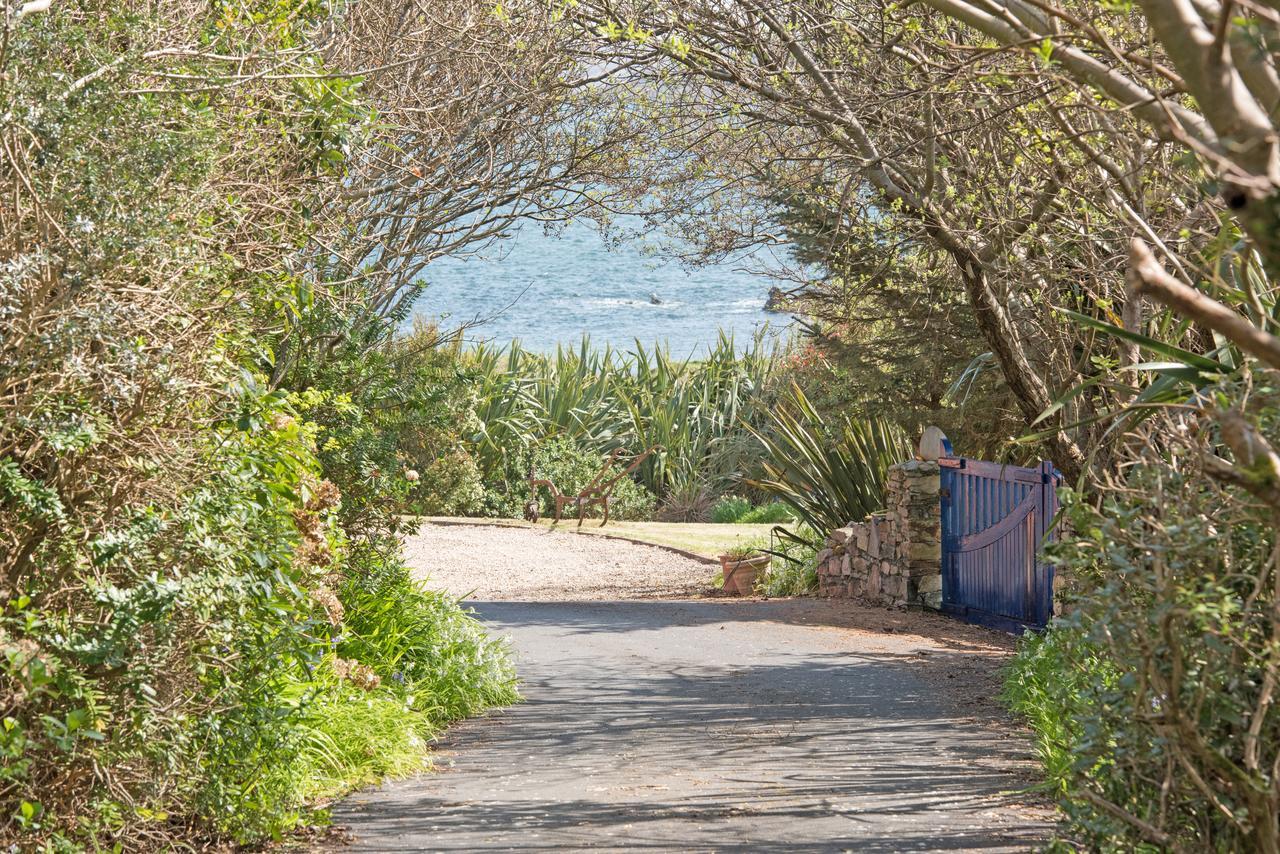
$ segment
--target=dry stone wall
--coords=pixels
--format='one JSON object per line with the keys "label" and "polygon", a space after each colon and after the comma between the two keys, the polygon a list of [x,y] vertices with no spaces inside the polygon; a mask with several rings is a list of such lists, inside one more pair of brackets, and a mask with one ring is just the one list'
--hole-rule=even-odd
{"label": "dry stone wall", "polygon": [[940,473],[937,461],[913,460],[891,467],[887,473],[885,510],[829,533],[824,550],[818,554],[819,595],[841,598],[857,598],[883,604],[939,608],[941,601]]}

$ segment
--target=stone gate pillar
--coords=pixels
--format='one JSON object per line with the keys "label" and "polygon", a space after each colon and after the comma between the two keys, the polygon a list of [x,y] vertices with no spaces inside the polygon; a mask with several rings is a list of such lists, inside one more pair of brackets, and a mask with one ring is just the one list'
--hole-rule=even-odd
{"label": "stone gate pillar", "polygon": [[887,492],[887,499],[896,499],[896,505],[891,505],[891,526],[897,531],[897,554],[896,569],[901,578],[899,603],[938,609],[941,604],[940,470],[937,461],[913,461],[893,467],[890,475],[896,482],[891,484]]}
{"label": "stone gate pillar", "polygon": [[940,470],[936,459],[916,459],[893,466],[887,472],[884,511],[829,533],[824,550],[818,554],[819,594],[825,596],[860,599],[886,604],[937,609],[941,604]]}

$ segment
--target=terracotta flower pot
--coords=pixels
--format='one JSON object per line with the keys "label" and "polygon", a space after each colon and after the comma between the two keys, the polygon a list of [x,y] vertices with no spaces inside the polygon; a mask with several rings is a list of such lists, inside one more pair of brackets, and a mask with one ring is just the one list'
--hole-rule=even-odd
{"label": "terracotta flower pot", "polygon": [[724,581],[723,589],[726,595],[749,595],[753,592],[758,576],[770,566],[771,555],[763,554],[746,558],[739,559],[724,555],[719,556],[722,567]]}

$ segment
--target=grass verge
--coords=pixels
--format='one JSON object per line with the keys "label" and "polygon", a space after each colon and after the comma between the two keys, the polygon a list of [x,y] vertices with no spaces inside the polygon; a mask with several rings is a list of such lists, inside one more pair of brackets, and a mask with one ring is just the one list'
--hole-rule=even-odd
{"label": "grass verge", "polygon": [[518,700],[515,675],[506,643],[487,636],[481,624],[453,598],[404,576],[375,587],[353,585],[344,592],[346,633],[310,682],[296,687],[305,707],[294,760],[283,771],[298,803],[327,802],[361,786],[415,773],[428,767],[429,747],[434,737],[451,722]]}

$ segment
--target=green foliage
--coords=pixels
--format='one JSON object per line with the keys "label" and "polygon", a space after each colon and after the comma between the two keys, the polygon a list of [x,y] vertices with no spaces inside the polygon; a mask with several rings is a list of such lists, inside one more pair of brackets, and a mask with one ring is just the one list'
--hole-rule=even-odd
{"label": "green foliage", "polygon": [[[348,584],[343,593],[345,635],[338,645],[336,655],[319,668],[315,679],[294,689],[306,692],[296,758],[286,769],[297,803],[337,796],[357,786],[423,769],[428,742],[445,724],[493,706],[516,701],[515,677],[504,642],[488,639],[479,623],[453,599],[413,581],[403,567],[392,566]],[[334,671],[354,666],[365,668],[378,679],[376,687],[356,687]]]}
{"label": "green foliage", "polygon": [[786,368],[821,414],[853,413],[896,423],[914,432],[928,423],[940,426],[967,454],[986,459],[999,459],[1008,436],[1020,433],[1026,425],[996,366],[963,289],[957,287],[954,273],[919,243],[901,239],[907,228],[896,213],[879,208],[876,216],[850,222],[844,182],[791,190],[778,199],[781,223],[786,227],[794,256],[820,273],[792,298],[806,316],[808,341],[787,356]]}
{"label": "green foliage", "polygon": [[793,385],[785,401],[770,412],[767,432],[754,431],[766,452],[763,478],[751,484],[790,507],[816,538],[853,520],[860,520],[882,507],[887,467],[910,458],[912,446],[903,431],[891,424],[871,418],[855,422],[846,415],[832,426],[815,409],[798,385]]}
{"label": "green foliage", "polygon": [[727,496],[718,500],[711,508],[711,521],[719,524],[739,522],[740,518],[752,509],[748,499],[737,496]]}
{"label": "green foliage", "polygon": [[414,707],[438,726],[471,715],[491,706],[515,701],[515,680],[505,643],[488,638],[479,622],[447,594],[428,589],[408,576],[403,567],[396,567],[388,576],[350,581],[342,596],[346,609],[344,622],[351,632],[338,645],[339,654],[370,666],[386,685],[399,685]]}
{"label": "green foliage", "polygon": [[753,507],[748,499],[738,496],[727,496],[720,499],[712,505],[710,513],[711,521],[717,523],[770,524],[780,524],[794,520],[794,515],[784,503],[776,501]]}
{"label": "green foliage", "polygon": [[480,380],[476,413],[481,426],[474,450],[486,483],[508,483],[528,449],[555,437],[569,440],[600,457],[619,446],[636,455],[651,447],[661,448],[636,471],[635,479],[664,503],[686,504],[702,514],[710,498],[732,488],[753,469],[760,448],[744,426],[762,422],[778,360],[759,340],[740,354],[732,340],[724,337],[704,360],[674,360],[663,350],[650,350],[639,344],[629,354],[593,349],[585,338],[577,349],[559,348],[554,356],[541,356],[514,345],[504,351],[481,348],[469,355]]}
{"label": "green foliage", "polygon": [[[442,340],[435,328],[419,325],[408,335],[398,333],[393,319],[366,323],[360,334],[325,357],[299,360],[279,381],[286,387],[297,389],[293,397],[300,411],[321,427],[317,439],[324,474],[343,492],[343,527],[363,538],[377,539],[377,531],[396,531],[401,513],[447,514],[478,512],[482,495],[479,468],[463,439],[480,429],[474,413],[473,379],[462,367],[456,342]],[[319,307],[302,315],[309,335],[324,339],[345,321]]]}
{"label": "green foliage", "polygon": [[787,504],[780,501],[774,501],[750,509],[735,521],[746,524],[781,524],[795,521],[795,515]]}
{"label": "green foliage", "polygon": [[[388,326],[357,322],[371,308],[334,290],[316,300],[317,271],[298,252],[318,227],[313,215],[322,179],[341,183],[348,149],[372,117],[356,79],[331,72],[312,37],[330,24],[331,3],[271,0],[260,3],[87,4],[5,19],[0,171],[0,411],[0,847],[22,850],[160,850],[257,842],[286,832],[306,811],[305,796],[393,768],[354,755],[424,737],[451,718],[512,697],[509,663],[456,606],[406,586],[396,553],[395,515],[416,500],[476,501],[475,467],[452,452],[471,402],[453,350],[387,334]],[[350,655],[395,655],[413,679],[372,694],[351,678],[332,666],[335,642]],[[320,734],[348,751],[340,762],[298,769]],[[338,590],[349,596],[353,624],[344,624]]]}
{"label": "green foliage", "polygon": [[[1280,667],[1274,490],[1280,479],[1272,438],[1280,427],[1280,389],[1242,349],[1162,310],[1136,330],[1123,327],[1107,303],[1063,313],[1070,321],[1154,358],[1122,372],[1109,365],[1063,394],[1047,415],[1090,393],[1113,402],[1093,418],[1129,435],[1116,452],[1126,460],[1120,473],[1100,479],[1092,495],[1067,494],[1065,528],[1049,555],[1076,590],[1065,616],[1047,637],[1024,643],[1005,689],[1010,703],[1032,723],[1051,788],[1060,795],[1075,837],[1093,847],[1120,850],[1274,850],[1278,842],[1280,729],[1271,698]],[[1203,289],[1219,294],[1262,328],[1274,323],[1275,293],[1255,255],[1229,226],[1205,249]]]}
{"label": "green foliage", "polygon": [[799,531],[795,537],[780,538],[770,550],[773,557],[769,570],[758,583],[759,590],[765,595],[774,597],[811,595],[818,589],[817,556],[819,538],[806,531]]}
{"label": "green foliage", "polygon": [[352,686],[333,673],[331,663],[326,663],[315,681],[304,686],[316,694],[306,705],[300,722],[293,756],[271,776],[278,776],[291,793],[290,803],[301,804],[339,796],[359,786],[374,784],[388,777],[401,777],[427,768],[427,745],[437,730],[429,715],[417,710],[396,692],[379,689],[368,691]]}
{"label": "green foliage", "polygon": [[[1035,750],[1044,770],[1046,789],[1061,797],[1069,792],[1078,761],[1077,746],[1083,735],[1079,725],[1089,713],[1090,693],[1102,687],[1114,688],[1117,673],[1091,646],[1079,629],[1061,624],[1041,633],[1028,633],[1020,641],[1017,654],[1007,671],[1002,697],[1009,708],[1024,718],[1035,733]],[[1080,768],[1079,773],[1091,778],[1105,778],[1106,765]],[[1099,731],[1091,735],[1109,741],[1107,733]]]}
{"label": "green foliage", "polygon": [[[1175,464],[1150,460],[1130,470],[1123,489],[1108,492],[1097,506],[1071,494],[1067,499],[1069,535],[1050,552],[1060,572],[1068,572],[1080,588],[1062,623],[1044,638],[1024,643],[1005,689],[1011,703],[1033,725],[1051,789],[1060,794],[1075,836],[1097,847],[1122,849],[1210,848],[1216,850],[1263,850],[1275,832],[1273,772],[1280,757],[1280,723],[1268,708],[1278,663],[1275,612],[1275,530],[1270,517],[1254,514],[1246,502]],[[1214,519],[1225,510],[1235,521],[1225,529]]]}
{"label": "green foliage", "polygon": [[723,556],[731,560],[738,561],[744,560],[762,554],[768,544],[763,540],[751,540],[733,545],[724,552]]}
{"label": "green foliage", "polygon": [[[7,798],[40,804],[46,828],[77,832],[63,823],[82,809],[112,812],[122,809],[145,822],[144,810],[207,815],[228,833],[253,835],[277,808],[279,793],[256,785],[257,768],[288,755],[288,709],[280,694],[282,681],[315,665],[329,640],[329,627],[305,592],[313,568],[293,560],[302,539],[295,521],[317,467],[306,434],[296,423],[269,426],[283,402],[249,381],[240,387],[239,416],[211,435],[197,464],[206,478],[164,512],[148,507],[127,508],[111,529],[92,533],[73,521],[33,542],[32,557],[45,571],[19,578],[0,610],[0,646],[5,650],[6,677],[20,692],[5,704]],[[61,775],[84,773],[91,767],[108,770],[115,786],[69,789],[56,782]],[[0,505],[33,489],[28,479],[9,476]],[[331,550],[341,547],[319,516],[317,534]],[[68,602],[65,585],[72,578],[84,593]],[[126,792],[135,800],[121,804],[118,792]]]}

